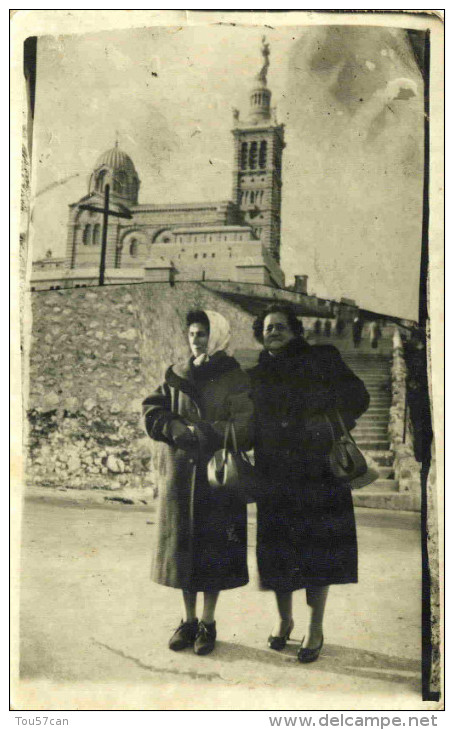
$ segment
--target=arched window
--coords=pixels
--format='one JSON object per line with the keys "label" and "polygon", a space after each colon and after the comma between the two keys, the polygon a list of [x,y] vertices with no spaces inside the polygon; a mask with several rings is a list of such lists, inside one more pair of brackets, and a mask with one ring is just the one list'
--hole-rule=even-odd
{"label": "arched window", "polygon": [[113,184],[114,191],[120,193],[126,193],[126,189],[127,177],[124,171],[118,171],[114,179]]}
{"label": "arched window", "polygon": [[243,142],[241,146],[241,156],[240,161],[242,171],[243,170],[247,168],[248,147],[247,143]]}
{"label": "arched window", "polygon": [[101,191],[103,191],[106,180],[107,174],[107,170],[101,170],[97,177],[96,182],[96,190]]}
{"label": "arched window", "polygon": [[252,204],[254,203],[255,193],[252,191],[251,190],[250,197],[250,203]]}
{"label": "arched window", "polygon": [[93,242],[92,240],[93,245],[99,245],[100,241],[100,224],[98,223],[94,225],[93,230]]}
{"label": "arched window", "polygon": [[267,156],[267,142],[263,140],[260,144],[259,160],[259,164],[260,168],[266,168]]}
{"label": "arched window", "polygon": [[257,165],[257,142],[252,142],[250,146],[249,155],[249,168],[252,169],[256,169]]}
{"label": "arched window", "polygon": [[85,245],[89,245],[91,244],[92,236],[92,227],[90,224],[86,224],[84,229],[83,232],[83,244]]}
{"label": "arched window", "polygon": [[130,256],[134,258],[138,256],[138,250],[139,248],[137,239],[133,238],[130,243],[129,252]]}

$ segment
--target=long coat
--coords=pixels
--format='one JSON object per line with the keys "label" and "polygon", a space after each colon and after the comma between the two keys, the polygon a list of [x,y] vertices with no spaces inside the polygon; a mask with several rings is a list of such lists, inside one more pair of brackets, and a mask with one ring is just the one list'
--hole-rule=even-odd
{"label": "long coat", "polygon": [[336,481],[327,471],[327,457],[332,441],[331,432],[324,416],[337,407],[350,431],[354,427],[356,418],[368,408],[369,396],[362,382],[343,362],[336,348],[329,345],[311,346],[301,338],[295,338],[280,355],[273,357],[263,350],[257,366],[250,371],[255,412],[255,457],[262,476],[261,493],[257,501],[257,556],[261,587],[279,592],[287,592],[302,588],[357,581],[357,542],[352,500],[349,486]]}
{"label": "long coat", "polygon": [[[183,367],[172,367],[167,370],[164,383],[143,403],[146,429],[151,438],[160,443],[160,453],[157,461],[160,505],[151,579],[160,584],[193,592],[200,591],[214,592],[243,585],[248,582],[247,557],[247,528],[246,507],[238,496],[216,497],[207,483],[206,466],[214,451],[222,447],[225,429],[229,419],[233,420],[239,448],[249,449],[252,444],[252,402],[250,398],[250,381],[235,359],[219,351],[207,363],[195,368],[191,360]],[[194,426],[199,444],[197,451],[190,452],[177,448],[169,435],[168,426],[172,419],[180,419],[183,423]]]}

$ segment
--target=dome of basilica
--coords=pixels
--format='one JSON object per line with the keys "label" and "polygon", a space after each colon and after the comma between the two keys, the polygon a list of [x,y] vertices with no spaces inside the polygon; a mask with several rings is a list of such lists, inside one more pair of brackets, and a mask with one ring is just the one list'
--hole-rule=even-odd
{"label": "dome of basilica", "polygon": [[103,192],[105,186],[108,182],[111,187],[111,194],[116,197],[133,204],[137,204],[138,200],[138,192],[140,183],[138,175],[133,162],[129,156],[119,148],[117,142],[114,147],[108,150],[99,156],[92,174],[90,178],[89,192]]}
{"label": "dome of basilica", "polygon": [[108,150],[101,155],[98,159],[95,166],[97,168],[101,166],[107,166],[113,171],[123,171],[128,174],[137,175],[137,173],[133,162],[129,156],[116,145],[112,149]]}

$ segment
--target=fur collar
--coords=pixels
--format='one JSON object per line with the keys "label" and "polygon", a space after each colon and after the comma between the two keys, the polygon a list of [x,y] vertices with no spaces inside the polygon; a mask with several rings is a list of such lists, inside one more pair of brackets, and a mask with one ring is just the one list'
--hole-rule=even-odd
{"label": "fur collar", "polygon": [[287,361],[293,358],[301,357],[311,353],[312,347],[301,337],[296,337],[288,343],[286,347],[280,351],[276,355],[272,355],[266,350],[262,350],[259,356],[259,366],[272,367],[274,366],[278,368],[282,367],[283,361]]}
{"label": "fur collar", "polygon": [[227,355],[223,352],[216,352],[207,363],[204,363],[197,368],[193,366],[193,357],[184,363],[180,363],[169,367],[165,375],[165,380],[168,385],[182,391],[197,402],[200,397],[198,390],[198,385],[203,385],[204,382],[216,380],[221,376],[226,373],[239,368],[239,364],[234,358]]}

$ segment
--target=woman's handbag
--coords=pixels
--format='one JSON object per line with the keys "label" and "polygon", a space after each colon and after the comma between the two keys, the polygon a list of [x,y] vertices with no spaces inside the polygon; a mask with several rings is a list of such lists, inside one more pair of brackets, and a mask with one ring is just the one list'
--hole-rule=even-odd
{"label": "woman's handbag", "polygon": [[328,456],[328,463],[331,474],[340,481],[349,483],[353,490],[366,486],[379,478],[379,473],[372,459],[368,462],[366,458],[356,444],[353,438],[347,429],[341,415],[337,409],[332,413],[340,428],[340,435],[336,436],[332,421],[328,416],[326,417],[331,430],[333,442],[331,450]]}
{"label": "woman's handbag", "polygon": [[208,463],[207,468],[208,483],[217,492],[227,492],[240,494],[243,501],[250,503],[255,501],[256,485],[256,474],[254,466],[246,452],[238,450],[235,428],[233,421],[228,421],[225,431],[223,449],[217,450]]}

